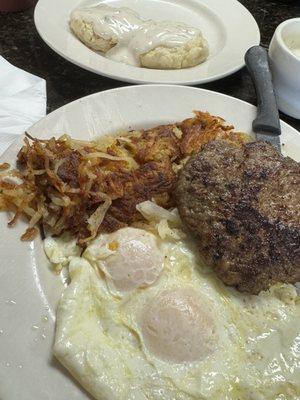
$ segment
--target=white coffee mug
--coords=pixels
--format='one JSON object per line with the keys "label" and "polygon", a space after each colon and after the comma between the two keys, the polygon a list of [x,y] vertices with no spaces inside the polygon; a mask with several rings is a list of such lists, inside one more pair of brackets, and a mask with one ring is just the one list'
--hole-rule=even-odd
{"label": "white coffee mug", "polygon": [[286,114],[298,119],[300,119],[300,18],[293,18],[295,19],[286,20],[277,27],[270,44],[269,53],[270,65],[272,72],[274,86],[277,97],[278,108]]}

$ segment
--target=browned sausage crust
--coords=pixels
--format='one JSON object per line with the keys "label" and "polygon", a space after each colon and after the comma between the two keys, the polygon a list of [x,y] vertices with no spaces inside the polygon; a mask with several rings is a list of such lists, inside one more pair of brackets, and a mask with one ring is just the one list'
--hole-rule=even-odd
{"label": "browned sausage crust", "polygon": [[255,294],[267,288],[275,282],[287,282],[294,283],[300,280],[300,164],[290,158],[281,156],[272,146],[264,142],[253,142],[238,146],[223,140],[215,140],[204,146],[202,150],[192,157],[181,172],[176,191],[177,202],[180,214],[186,225],[195,236],[200,252],[205,260],[213,267],[219,277],[225,284],[235,286],[238,290]]}

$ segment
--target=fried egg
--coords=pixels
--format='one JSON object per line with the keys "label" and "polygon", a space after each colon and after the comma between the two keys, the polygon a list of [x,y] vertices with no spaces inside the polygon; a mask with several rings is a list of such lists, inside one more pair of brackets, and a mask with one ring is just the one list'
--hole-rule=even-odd
{"label": "fried egg", "polygon": [[202,263],[198,257],[189,238],[167,236],[163,240],[157,232],[133,228],[124,228],[112,234],[100,235],[85,251],[82,257],[72,256],[69,266],[71,284],[65,289],[58,307],[54,354],[78,381],[98,400],[198,400],[202,399],[227,400],[300,400],[300,301],[294,286],[284,284],[275,286],[257,296],[245,295],[225,286]]}
{"label": "fried egg", "polygon": [[111,234],[102,235],[91,244],[84,253],[84,257],[103,272],[110,287],[120,291],[127,291],[136,288],[149,286],[156,281],[162,270],[163,266],[163,251],[159,248],[159,244],[155,235],[144,230],[133,228],[123,228]]}

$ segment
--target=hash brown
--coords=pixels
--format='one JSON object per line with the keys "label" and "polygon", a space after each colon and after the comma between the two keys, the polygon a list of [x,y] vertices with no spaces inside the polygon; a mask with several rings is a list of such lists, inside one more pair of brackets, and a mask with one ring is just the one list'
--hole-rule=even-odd
{"label": "hash brown", "polygon": [[[18,155],[18,169],[1,175],[0,182],[0,211],[12,211],[16,214],[9,225],[14,224],[20,215],[25,214],[29,219],[29,228],[22,240],[31,240],[37,232],[36,227],[40,222],[47,232],[53,235],[58,235],[67,231],[78,238],[78,242],[82,245],[95,237],[98,232],[110,232],[139,220],[143,217],[136,209],[137,204],[146,200],[153,199],[164,208],[175,204],[170,194],[174,189],[179,171],[192,153],[199,150],[204,144],[213,139],[220,138],[241,144],[245,139],[244,134],[234,132],[232,126],[226,125],[222,119],[198,110],[193,117],[177,123],[158,126],[147,130],[135,131],[113,137],[105,137],[93,142],[85,142],[73,140],[66,135],[58,139],[38,140],[27,135],[24,145]],[[9,179],[14,174],[20,179],[22,183],[14,183]]]}

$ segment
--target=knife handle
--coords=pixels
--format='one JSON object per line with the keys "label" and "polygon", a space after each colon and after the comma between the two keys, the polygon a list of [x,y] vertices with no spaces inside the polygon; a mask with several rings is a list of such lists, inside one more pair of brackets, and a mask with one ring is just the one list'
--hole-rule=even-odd
{"label": "knife handle", "polygon": [[252,125],[254,132],[263,132],[275,135],[281,135],[278,108],[272,82],[272,78],[268,60],[268,53],[266,49],[260,46],[253,46],[246,52],[245,59],[246,65],[255,87],[258,102],[257,109],[257,116]]}

